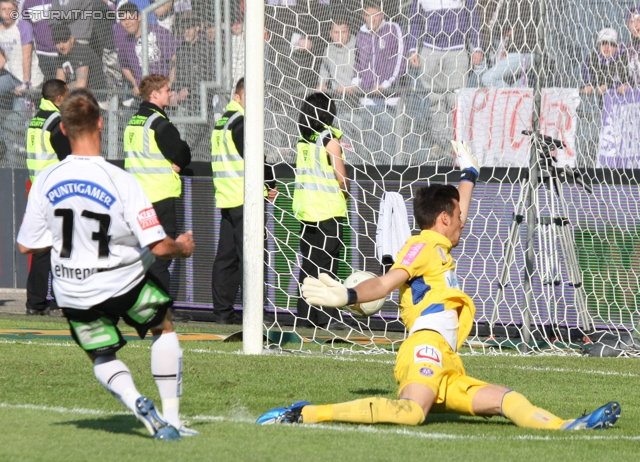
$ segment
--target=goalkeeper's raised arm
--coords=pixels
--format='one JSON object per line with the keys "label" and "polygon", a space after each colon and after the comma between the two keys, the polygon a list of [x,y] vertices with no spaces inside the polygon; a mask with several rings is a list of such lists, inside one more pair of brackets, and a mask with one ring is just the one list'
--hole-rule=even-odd
{"label": "goalkeeper's raised arm", "polygon": [[460,197],[459,201],[461,212],[460,218],[463,225],[466,223],[473,189],[478,178],[479,174],[479,166],[477,158],[472,152],[470,147],[465,141],[455,141],[451,141],[457,160],[457,164],[461,171],[460,183],[458,189]]}

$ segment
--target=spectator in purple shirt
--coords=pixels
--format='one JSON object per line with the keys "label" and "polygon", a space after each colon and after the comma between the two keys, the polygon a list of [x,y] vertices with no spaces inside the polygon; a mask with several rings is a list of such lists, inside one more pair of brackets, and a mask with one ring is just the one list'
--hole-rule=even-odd
{"label": "spectator in purple shirt", "polygon": [[[455,104],[455,90],[465,87],[471,66],[479,65],[483,58],[480,40],[480,26],[477,9],[477,0],[414,0],[410,12],[409,59],[410,66],[422,68],[420,78],[422,85],[429,93],[430,130],[433,134],[432,141],[438,154],[451,158],[449,141],[453,134],[453,111]],[[472,47],[471,62],[467,48],[467,42]],[[421,48],[419,42],[422,37]]]}
{"label": "spectator in purple shirt", "polygon": [[[601,95],[614,88],[626,87],[628,83],[627,67],[624,60],[624,55],[619,52],[618,35],[614,29],[606,28],[598,32],[596,49],[588,57],[583,70],[583,76],[584,86],[581,91],[584,95],[590,95],[594,94]],[[621,88],[621,92],[625,91]]]}
{"label": "spectator in purple shirt", "polygon": [[22,7],[24,20],[32,25],[34,39],[36,52],[39,61],[39,65],[43,73],[45,82],[55,78],[58,54],[55,45],[52,40],[51,32],[48,20],[47,20],[51,6],[52,0],[25,0]]}
{"label": "spectator in purple shirt", "polygon": [[[403,35],[399,25],[386,19],[378,0],[365,0],[363,12],[364,23],[356,37],[357,56],[354,67],[355,73],[351,83],[361,89],[365,96],[361,98],[363,139],[365,146],[373,155],[376,163],[389,163],[393,150],[393,129],[395,108],[399,100],[398,96],[393,94],[393,88],[397,86],[406,69],[405,49]],[[345,92],[352,92],[353,88],[346,88]]]}
{"label": "spectator in purple shirt", "polygon": [[[142,18],[136,5],[132,3],[125,3],[118,10],[121,15],[126,15],[119,24],[114,25],[114,41],[123,75],[132,87],[134,95],[139,95],[138,85],[142,78]],[[149,48],[148,52],[149,74],[158,74],[166,76],[173,82],[174,78],[174,70],[171,64],[175,61],[176,43],[171,33],[157,24],[148,24],[148,40]]]}

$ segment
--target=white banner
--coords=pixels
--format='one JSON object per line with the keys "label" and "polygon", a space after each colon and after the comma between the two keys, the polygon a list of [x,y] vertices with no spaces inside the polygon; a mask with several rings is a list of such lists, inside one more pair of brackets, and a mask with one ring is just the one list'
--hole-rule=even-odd
{"label": "white banner", "polygon": [[[484,89],[469,89],[458,90],[454,119],[455,139],[469,142],[479,161],[481,166],[520,167],[529,166],[529,156],[530,137],[522,134],[522,130],[531,130],[531,125],[533,106],[533,90],[529,88]],[[567,147],[563,150],[556,150],[557,166],[575,166],[577,117],[576,110],[580,100],[577,89],[559,88],[544,88],[542,94],[542,107],[540,125],[540,133],[563,141]]]}

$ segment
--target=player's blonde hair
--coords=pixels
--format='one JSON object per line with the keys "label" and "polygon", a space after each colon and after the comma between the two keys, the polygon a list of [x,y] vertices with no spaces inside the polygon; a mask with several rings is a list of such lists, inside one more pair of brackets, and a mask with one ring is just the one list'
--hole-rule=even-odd
{"label": "player's blonde hair", "polygon": [[62,103],[60,107],[61,121],[69,139],[75,139],[98,130],[98,124],[100,117],[100,109],[97,100],[91,91],[87,89],[76,89],[69,94]]}
{"label": "player's blonde hair", "polygon": [[169,81],[168,77],[158,74],[150,74],[142,79],[139,85],[139,90],[142,100],[148,102],[153,91],[158,91],[164,87]]}

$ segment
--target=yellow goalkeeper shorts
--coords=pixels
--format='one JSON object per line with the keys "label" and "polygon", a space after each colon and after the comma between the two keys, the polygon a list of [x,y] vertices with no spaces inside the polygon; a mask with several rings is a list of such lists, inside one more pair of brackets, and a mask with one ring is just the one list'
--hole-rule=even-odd
{"label": "yellow goalkeeper shorts", "polygon": [[441,335],[437,332],[425,330],[416,332],[404,341],[398,353],[394,374],[399,386],[398,396],[406,385],[416,383],[427,386],[432,389],[437,397],[430,411],[434,413],[453,413],[465,415],[474,415],[472,409],[472,401],[475,394],[480,388],[489,385],[489,383],[467,376],[460,356],[453,351]]}

